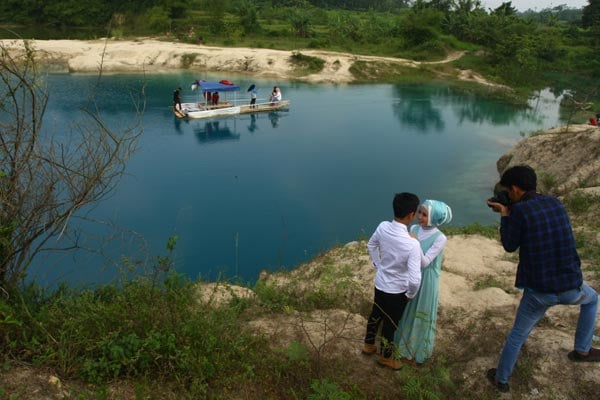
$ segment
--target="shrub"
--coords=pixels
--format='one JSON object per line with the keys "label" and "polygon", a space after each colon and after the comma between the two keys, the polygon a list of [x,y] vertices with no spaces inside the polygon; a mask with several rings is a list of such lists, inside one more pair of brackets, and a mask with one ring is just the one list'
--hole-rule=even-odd
{"label": "shrub", "polygon": [[325,62],[323,59],[316,57],[308,56],[303,54],[299,52],[293,52],[290,58],[290,64],[294,65],[298,72],[305,73],[315,73],[322,70],[324,66]]}

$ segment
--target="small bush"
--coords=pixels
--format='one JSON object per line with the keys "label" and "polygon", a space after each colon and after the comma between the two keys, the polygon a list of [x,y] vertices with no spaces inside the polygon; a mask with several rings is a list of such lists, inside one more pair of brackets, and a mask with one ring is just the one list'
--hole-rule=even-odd
{"label": "small bush", "polygon": [[321,71],[325,65],[325,61],[322,59],[317,57],[307,56],[299,52],[293,52],[290,58],[290,62],[296,69],[298,73],[305,74],[315,73]]}
{"label": "small bush", "polygon": [[551,193],[555,187],[557,183],[557,179],[554,175],[547,173],[541,173],[539,179],[540,185],[541,183],[541,188],[544,192]]}
{"label": "small bush", "polygon": [[313,391],[307,398],[307,400],[356,400],[357,398],[350,394],[342,390],[337,384],[326,379],[316,380],[311,383],[311,387]]}
{"label": "small bush", "polygon": [[326,48],[330,46],[330,41],[327,39],[313,39],[308,42],[307,47],[313,49]]}
{"label": "small bush", "polygon": [[565,198],[565,205],[568,210],[576,214],[584,213],[593,208],[597,209],[600,204],[600,196],[591,194],[588,194],[581,191],[576,191],[571,194]]}
{"label": "small bush", "polygon": [[473,287],[474,290],[480,290],[491,287],[495,287],[502,288],[502,283],[492,275],[489,275],[489,274],[477,279]]}
{"label": "small bush", "polygon": [[[197,387],[205,387],[213,381],[232,375],[232,370],[244,364],[250,348],[264,346],[260,337],[247,333],[238,320],[240,311],[238,307],[214,308],[198,305],[196,284],[175,273],[170,273],[162,283],[145,277],[138,277],[118,285],[105,285],[92,289],[68,290],[62,287],[48,294],[34,285],[22,294],[23,301],[0,302],[0,325],[3,333],[0,337],[0,346],[3,354],[53,369],[65,377],[78,377],[97,384],[123,378],[166,380],[173,380],[185,386],[194,382]],[[249,363],[258,362],[253,358]]]}
{"label": "small bush", "polygon": [[195,60],[198,55],[197,53],[186,53],[181,56],[181,67],[185,69],[188,69],[193,64]]}

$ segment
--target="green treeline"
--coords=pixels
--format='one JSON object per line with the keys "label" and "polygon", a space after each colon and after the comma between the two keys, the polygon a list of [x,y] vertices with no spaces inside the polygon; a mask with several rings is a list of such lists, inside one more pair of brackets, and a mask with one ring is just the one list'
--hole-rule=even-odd
{"label": "green treeline", "polygon": [[[565,88],[576,89],[594,86],[600,72],[600,0],[590,0],[587,6],[577,9],[562,5],[536,12],[531,10],[520,14],[509,1],[494,9],[486,9],[476,0],[218,0],[149,0],[130,2],[111,0],[4,0],[0,6],[0,24],[10,27],[10,31],[24,38],[75,38],[156,36],[171,40],[222,46],[234,45],[288,49],[314,48],[424,60],[439,60],[452,51],[461,50],[470,52],[455,66],[474,70],[499,83],[529,89],[551,86],[558,91]],[[81,30],[84,37],[72,35]]]}

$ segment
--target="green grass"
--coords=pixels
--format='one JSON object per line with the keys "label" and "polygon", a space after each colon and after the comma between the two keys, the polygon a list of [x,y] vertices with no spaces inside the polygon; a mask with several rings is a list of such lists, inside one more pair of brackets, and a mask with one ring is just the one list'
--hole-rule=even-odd
{"label": "green grass", "polygon": [[488,238],[495,239],[499,239],[499,230],[498,226],[494,225],[482,225],[478,223],[474,223],[460,227],[454,227],[452,226],[443,228],[444,233],[449,236],[456,235],[480,235]]}
{"label": "green grass", "polygon": [[323,59],[316,57],[308,56],[296,51],[294,51],[290,57],[290,63],[295,67],[295,73],[299,76],[307,75],[319,72],[323,69],[325,62]]}
{"label": "green grass", "polygon": [[575,191],[568,195],[564,200],[565,206],[570,212],[576,215],[584,214],[591,210],[598,210],[600,206],[600,196],[598,195],[582,192],[584,191]]}
{"label": "green grass", "polygon": [[564,199],[564,204],[570,215],[572,221],[578,228],[574,230],[575,240],[579,255],[586,264],[588,270],[591,271],[595,279],[600,279],[600,243],[598,240],[600,233],[600,195],[589,193],[579,190],[577,190],[568,194]]}
{"label": "green grass", "polygon": [[[0,325],[6,333],[1,340],[3,358],[7,361],[13,359],[55,371],[65,381],[82,381],[81,385],[66,385],[64,389],[71,398],[87,399],[124,398],[124,393],[135,393],[135,398],[188,399],[230,399],[244,392],[245,398],[260,399],[300,398],[315,399],[384,399],[389,393],[396,398],[403,393],[411,399],[427,393],[436,396],[438,390],[451,384],[447,374],[436,375],[436,368],[414,382],[417,375],[392,377],[395,386],[386,395],[365,376],[358,378],[355,366],[342,353],[332,360],[315,356],[324,349],[308,348],[293,340],[286,349],[270,349],[268,339],[249,332],[242,309],[264,305],[235,302],[216,308],[198,304],[196,298],[197,285],[174,274],[160,284],[144,278],[137,278],[122,286],[106,285],[95,289],[73,290],[64,287],[52,292],[45,292],[31,285],[22,302],[11,303],[1,300],[3,321],[10,314],[14,320],[24,322],[7,329],[4,321]],[[277,301],[289,302],[284,295]],[[17,398],[8,393],[2,398]]]}
{"label": "green grass", "polygon": [[488,274],[481,277],[477,278],[473,286],[474,291],[475,290],[481,290],[486,288],[493,287],[502,288],[503,286],[502,282],[501,282],[492,275]]}
{"label": "green grass", "polygon": [[416,83],[425,83],[437,79],[437,74],[430,69],[425,67],[421,68],[416,68],[404,66],[395,63],[381,62],[377,62],[355,61],[349,70],[358,82],[379,82]]}
{"label": "green grass", "polygon": [[63,376],[76,376],[89,382],[99,384],[122,378],[149,378],[161,381],[173,378],[182,384],[197,382],[203,387],[215,378],[226,379],[247,348],[259,345],[263,339],[248,333],[239,324],[240,308],[205,309],[197,306],[194,298],[196,290],[194,284],[173,273],[159,286],[147,278],[138,278],[121,286],[106,285],[94,289],[72,290],[62,287],[52,293],[46,293],[32,286],[24,295],[23,302],[14,304],[1,302],[3,329],[6,333],[0,343],[4,354],[53,369]]}
{"label": "green grass", "polygon": [[556,176],[553,175],[545,172],[541,172],[539,178],[540,188],[543,192],[551,194],[555,188],[558,182]]}

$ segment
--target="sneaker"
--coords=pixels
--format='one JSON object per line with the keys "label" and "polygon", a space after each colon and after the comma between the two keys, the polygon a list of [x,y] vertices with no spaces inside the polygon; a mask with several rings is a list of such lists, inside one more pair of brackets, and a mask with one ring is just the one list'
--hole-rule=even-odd
{"label": "sneaker", "polygon": [[510,390],[509,385],[508,383],[502,383],[497,381],[496,378],[496,373],[497,369],[496,368],[492,368],[488,370],[486,375],[488,379],[495,387],[499,392],[505,393],[509,391]]}
{"label": "sneaker", "polygon": [[403,365],[402,364],[401,362],[397,360],[392,357],[387,358],[382,356],[380,356],[377,361],[379,365],[389,368],[396,371],[401,369]]}
{"label": "sneaker", "polygon": [[568,353],[568,357],[570,361],[577,362],[600,362],[600,350],[592,347],[589,351],[587,355],[584,355],[574,350]]}
{"label": "sneaker", "polygon": [[377,351],[377,346],[374,344],[369,344],[365,343],[363,348],[362,350],[362,354],[367,355],[372,355],[376,353]]}

